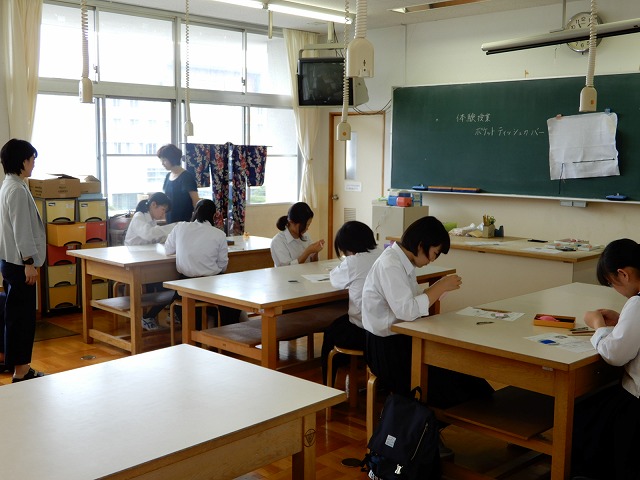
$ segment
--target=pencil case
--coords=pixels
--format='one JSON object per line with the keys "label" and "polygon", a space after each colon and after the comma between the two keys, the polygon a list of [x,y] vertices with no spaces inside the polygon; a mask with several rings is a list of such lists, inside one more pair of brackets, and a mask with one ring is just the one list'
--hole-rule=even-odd
{"label": "pencil case", "polygon": [[[537,326],[543,326],[561,328],[570,329],[575,327],[575,317],[564,316],[544,314],[538,314],[534,317],[533,324]],[[549,319],[553,318],[554,320]]]}

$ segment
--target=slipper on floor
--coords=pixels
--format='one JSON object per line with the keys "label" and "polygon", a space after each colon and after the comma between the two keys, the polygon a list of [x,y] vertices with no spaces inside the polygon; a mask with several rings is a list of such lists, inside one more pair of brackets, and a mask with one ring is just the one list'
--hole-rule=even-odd
{"label": "slipper on floor", "polygon": [[16,383],[19,382],[36,378],[44,377],[46,374],[42,372],[37,371],[32,368],[31,367],[27,373],[24,377],[20,378],[13,377],[12,382],[12,383]]}

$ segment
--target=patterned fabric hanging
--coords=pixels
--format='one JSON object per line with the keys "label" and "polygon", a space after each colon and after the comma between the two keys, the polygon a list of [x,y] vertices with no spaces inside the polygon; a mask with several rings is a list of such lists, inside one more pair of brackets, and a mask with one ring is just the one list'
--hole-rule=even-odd
{"label": "patterned fabric hanging", "polygon": [[[198,187],[212,187],[212,199],[216,206],[215,226],[226,231],[228,235],[238,235],[244,232],[246,204],[246,192],[247,186],[262,186],[264,181],[267,153],[267,146],[259,146],[234,145],[230,143],[224,144],[186,144],[186,166],[188,170],[194,173]],[[226,218],[228,229],[224,228]]]}

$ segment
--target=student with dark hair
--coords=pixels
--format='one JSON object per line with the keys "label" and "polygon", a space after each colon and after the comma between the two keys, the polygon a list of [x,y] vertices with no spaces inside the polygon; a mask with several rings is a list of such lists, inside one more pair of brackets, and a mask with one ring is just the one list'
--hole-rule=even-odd
{"label": "student with dark hair", "polygon": [[38,268],[44,264],[46,253],[46,235],[45,228],[32,196],[25,181],[33,172],[37,151],[28,141],[11,138],[0,150],[0,159],[6,176],[0,189],[0,271],[2,275],[4,292],[3,313],[0,317],[0,372],[13,372],[13,383],[40,377],[46,375],[30,367],[35,336],[37,299],[36,283],[38,276]]}
{"label": "student with dark hair", "polygon": [[276,225],[280,232],[272,239],[271,246],[271,254],[276,267],[287,265],[299,264],[318,260],[318,254],[324,247],[324,240],[320,240],[316,242],[312,242],[308,235],[305,235],[312,221],[314,215],[309,205],[304,202],[299,202],[292,205],[289,210],[287,215],[279,218]]}
{"label": "student with dark hair", "polygon": [[[384,251],[373,265],[365,281],[362,297],[362,315],[366,336],[365,358],[370,369],[378,378],[379,382],[394,393],[409,394],[411,387],[411,359],[412,337],[391,332],[391,325],[405,321],[412,321],[429,314],[429,307],[445,293],[459,289],[462,283],[461,277],[455,274],[445,276],[435,283],[425,288],[418,286],[415,269],[427,265],[449,251],[450,245],[449,235],[440,221],[431,215],[417,220],[406,229],[400,240]],[[429,405],[445,408],[479,396],[492,394],[493,390],[485,380],[436,367],[430,366],[428,371]]]}
{"label": "student with dark hair", "polygon": [[225,271],[228,264],[228,251],[226,235],[223,231],[213,226],[216,210],[214,201],[207,199],[201,199],[197,204],[191,222],[178,222],[168,236],[164,246],[167,254],[176,254],[176,265],[178,272],[188,277],[196,277],[216,275]]}
{"label": "student with dark hair", "polygon": [[[225,233],[214,226],[214,217],[216,213],[215,203],[208,199],[200,199],[196,206],[191,222],[179,222],[168,236],[164,246],[168,255],[176,253],[176,266],[179,273],[187,278],[216,275],[224,273],[228,265],[228,252],[227,239]],[[225,325],[238,322],[240,315],[240,310],[219,306],[221,324]],[[215,310],[212,306],[207,310]]]}
{"label": "student with dark hair", "polygon": [[[171,201],[163,192],[158,192],[151,195],[147,200],[143,200],[139,202],[136,208],[136,212],[132,218],[127,230],[124,243],[125,246],[146,245],[165,242],[168,234],[175,228],[175,224],[158,225],[157,222],[165,218],[166,213],[171,210]],[[149,309],[141,320],[143,329],[150,331],[159,329],[160,327],[157,322],[156,317],[169,303],[160,303],[155,305]],[[166,291],[160,282],[159,283],[145,284],[146,293]]]}
{"label": "student with dark hair", "polygon": [[147,200],[141,200],[136,207],[136,212],[133,216],[127,230],[124,242],[125,246],[138,245],[144,245],[164,242],[170,231],[174,228],[174,224],[158,225],[157,221],[165,219],[166,215],[171,209],[171,200],[162,192],[153,193]]}
{"label": "student with dark hair", "polygon": [[[328,356],[334,346],[357,350],[365,350],[365,331],[362,324],[362,290],[367,274],[381,252],[377,247],[373,232],[369,226],[359,221],[348,221],[337,231],[334,242],[335,251],[338,256],[344,256],[343,261],[330,272],[330,280],[333,287],[341,289],[349,289],[349,302],[348,313],[336,319],[324,332],[321,354],[323,381],[326,385]],[[333,357],[333,381],[338,366],[348,363],[348,359],[342,355],[338,354]]]}
{"label": "student with dark hair", "polygon": [[195,206],[199,199],[195,177],[192,173],[184,169],[181,164],[183,155],[181,150],[176,146],[172,144],[168,144],[158,148],[157,155],[165,169],[169,171],[166,176],[163,187],[164,193],[168,196],[172,203],[172,208],[167,213],[167,223],[172,223],[182,221],[190,221]]}
{"label": "student with dark hair", "polygon": [[640,245],[632,239],[619,239],[608,244],[599,258],[596,271],[599,283],[613,288],[627,299],[620,313],[607,309],[585,312],[584,323],[596,330],[590,341],[604,361],[613,366],[624,367],[621,381],[577,403],[575,407],[572,456],[572,475],[587,475],[583,478],[606,480],[639,480],[640,476],[637,453],[640,442]]}

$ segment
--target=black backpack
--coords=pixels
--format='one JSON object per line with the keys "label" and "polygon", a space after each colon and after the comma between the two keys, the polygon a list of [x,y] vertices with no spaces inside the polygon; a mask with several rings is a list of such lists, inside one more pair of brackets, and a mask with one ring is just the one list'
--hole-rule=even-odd
{"label": "black backpack", "polygon": [[417,479],[432,480],[441,478],[441,469],[438,443],[439,435],[436,416],[425,404],[421,403],[421,389],[417,387],[410,392],[413,398],[392,393],[387,397],[377,426],[368,444],[369,452],[363,460],[364,470],[368,469],[368,477],[373,480],[410,480]]}

